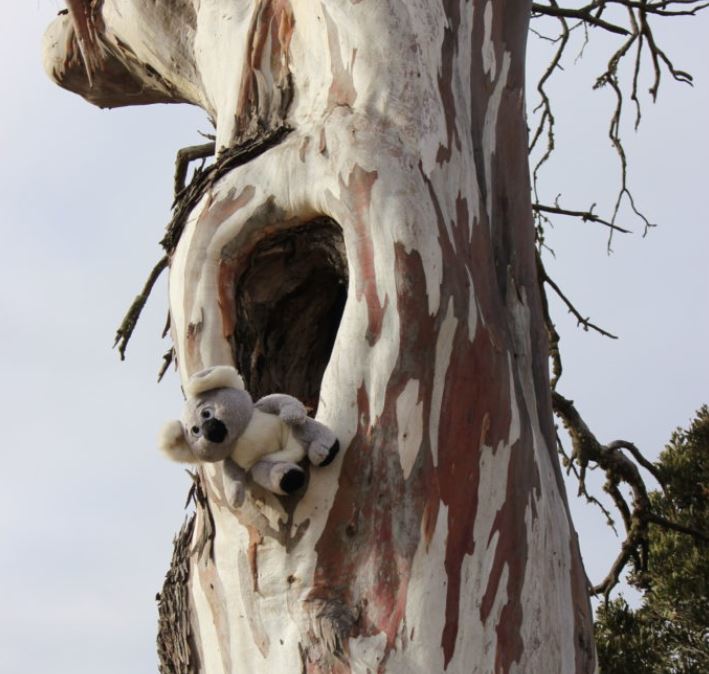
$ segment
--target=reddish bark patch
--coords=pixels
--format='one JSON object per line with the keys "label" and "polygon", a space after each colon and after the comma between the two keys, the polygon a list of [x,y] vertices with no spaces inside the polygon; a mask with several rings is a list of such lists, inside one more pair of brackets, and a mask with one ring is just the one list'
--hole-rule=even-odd
{"label": "reddish bark patch", "polygon": [[450,161],[453,143],[460,147],[460,140],[456,126],[456,112],[457,108],[453,92],[453,67],[457,52],[457,37],[460,21],[460,0],[444,0],[442,4],[448,20],[444,29],[443,41],[441,50],[442,54],[441,69],[438,79],[439,92],[442,100],[442,107],[445,117],[447,137],[447,146],[440,145],[438,151],[436,160],[439,164]]}
{"label": "reddish bark patch", "polygon": [[[493,563],[480,609],[480,619],[484,622],[488,619],[499,591],[503,572],[507,567],[507,599],[501,611],[496,628],[497,638],[495,660],[495,672],[508,673],[514,662],[519,661],[524,651],[524,643],[521,636],[523,613],[522,591],[526,566],[528,562],[528,526],[525,520],[527,505],[533,506],[533,491],[539,488],[538,472],[534,461],[533,440],[529,425],[526,420],[521,423],[521,438],[512,446],[508,471],[506,496],[502,506],[496,515],[487,544],[498,534]],[[519,391],[516,399],[521,400]]]}
{"label": "reddish bark patch", "polygon": [[[495,447],[509,437],[511,418],[511,400],[509,362],[512,347],[504,298],[505,287],[499,284],[498,268],[508,258],[502,247],[512,246],[515,236],[511,233],[497,241],[494,237],[514,226],[504,211],[496,212],[492,223],[483,210],[481,222],[471,223],[467,200],[459,194],[455,201],[455,220],[446,224],[434,187],[420,165],[420,173],[427,186],[438,219],[439,239],[444,259],[452,262],[444,265],[442,307],[452,298],[455,316],[460,322],[454,340],[442,406],[445,422],[441,422],[439,437],[439,476],[441,499],[449,508],[449,528],[445,564],[448,579],[445,627],[441,638],[446,667],[453,657],[458,633],[462,566],[465,555],[474,553],[473,527],[478,508],[479,466],[481,445]],[[522,421],[522,439],[513,447],[507,482],[507,501],[497,515],[493,528],[500,536],[487,589],[483,598],[482,621],[488,618],[505,564],[509,565],[508,599],[498,629],[497,658],[500,672],[508,672],[512,662],[520,658],[522,643],[519,632],[522,616],[521,586],[527,561],[525,510],[531,491],[538,485],[529,422],[525,416]],[[485,324],[479,324],[475,335],[468,335],[467,312],[479,309],[485,319]],[[473,278],[477,307],[469,307],[468,274]],[[484,186],[488,181],[482,173],[477,180]],[[518,391],[517,402],[523,400]]]}
{"label": "reddish bark patch", "polygon": [[403,617],[407,580],[415,545],[410,545],[409,538],[416,533],[401,529],[406,507],[416,506],[409,501],[415,494],[407,494],[398,458],[393,452],[387,451],[391,444],[391,430],[386,423],[371,424],[368,395],[362,386],[358,391],[357,400],[359,422],[356,436],[346,455],[336,500],[330,512],[325,532],[316,546],[318,565],[311,597],[326,601],[334,597],[353,607],[358,606],[362,612],[356,633],[363,635],[386,633],[388,647],[393,647],[399,623]]}
{"label": "reddish bark patch", "polygon": [[322,9],[327,25],[328,44],[331,64],[332,80],[328,94],[328,102],[327,109],[331,110],[337,106],[343,106],[352,107],[357,97],[357,93],[354,84],[352,71],[356,60],[357,50],[353,48],[351,61],[349,67],[345,66],[342,60],[340,48],[341,44],[337,25],[332,19],[323,5]]}
{"label": "reddish bark patch", "polygon": [[381,304],[377,289],[374,253],[369,216],[372,189],[378,177],[377,171],[367,172],[358,165],[355,165],[346,184],[340,179],[343,195],[353,215],[353,224],[356,234],[356,252],[358,268],[355,291],[358,302],[364,296],[368,311],[368,328],[366,338],[371,347],[377,342],[381,333],[384,313],[388,305],[388,296]]}
{"label": "reddish bark patch", "polygon": [[[413,558],[419,545],[425,511],[427,537],[432,535],[439,503],[437,482],[429,448],[428,420],[430,415],[434,364],[430,358],[421,358],[420,343],[435,343],[436,317],[427,315],[427,302],[420,301],[425,294],[425,273],[418,251],[407,254],[401,244],[396,244],[397,305],[403,322],[408,328],[400,333],[400,355],[388,384],[382,413],[376,420],[372,419],[367,391],[363,386],[357,392],[358,429],[354,439],[345,455],[338,491],[323,534],[316,547],[318,562],[311,599],[342,601],[360,615],[351,636],[366,636],[385,633],[386,645],[382,668],[404,627],[407,591]],[[411,378],[419,382],[419,402],[423,403],[423,426],[422,443],[408,479],[404,479],[397,447],[398,425],[396,402]],[[358,262],[366,262],[366,257],[358,256]]]}
{"label": "reddish bark patch", "polygon": [[[284,119],[292,96],[290,77],[289,56],[289,48],[294,29],[294,18],[289,0],[260,0],[254,12],[247,36],[246,59],[236,111],[238,136],[247,136],[258,132],[261,124],[268,126],[273,125],[274,119]],[[268,87],[260,86],[256,73],[268,71],[269,75],[265,80],[273,82]],[[265,51],[270,44],[270,52]]]}
{"label": "reddish bark patch", "polygon": [[[192,240],[187,254],[190,264],[186,281],[187,287],[196,287],[199,276],[203,270],[203,266],[206,256],[206,249],[200,252],[194,247],[198,245],[202,246],[204,241],[203,229],[213,232],[229,218],[250,202],[255,193],[255,188],[251,185],[246,185],[238,196],[234,197],[234,191],[230,191],[223,199],[213,203],[210,197],[199,217],[196,226],[197,234]],[[220,265],[218,282],[220,290],[218,299],[224,325],[229,324],[230,312],[234,310],[229,304],[225,303],[221,290],[223,275],[228,272]],[[191,312],[193,307],[192,301],[184,308],[188,316]]]}
{"label": "reddish bark patch", "polygon": [[468,338],[466,324],[461,323],[456,333],[441,406],[445,418],[440,425],[438,442],[439,452],[438,473],[442,500],[448,507],[448,537],[446,547],[445,567],[448,578],[445,627],[441,638],[446,667],[453,656],[458,630],[462,564],[465,556],[473,554],[476,542],[473,538],[474,523],[478,507],[479,473],[480,455],[483,444],[494,447],[508,438],[511,420],[510,407],[509,374],[506,355],[494,349],[485,329],[478,329],[472,344]]}
{"label": "reddish bark patch", "polygon": [[[195,225],[196,233],[190,242],[186,257],[189,262],[183,282],[186,288],[196,288],[204,269],[207,251],[204,245],[205,236],[209,239],[214,231],[229,218],[250,202],[255,193],[254,186],[246,185],[238,196],[234,197],[234,190],[230,191],[223,199],[214,202],[210,196]],[[193,372],[202,368],[199,345],[202,328],[201,317],[198,322],[191,322],[186,326],[185,365],[187,372]],[[186,294],[184,308],[185,316],[191,317],[194,310],[195,294]],[[224,303],[221,291],[218,298],[223,323],[230,320],[230,307]],[[224,269],[220,266],[218,282],[221,286]]]}
{"label": "reddish bark patch", "polygon": [[419,383],[419,400],[422,404],[422,442],[417,459],[418,477],[423,497],[423,510],[420,515],[424,540],[428,548],[434,534],[440,506],[440,487],[437,473],[433,465],[429,431],[435,370],[435,364],[432,358],[422,357],[421,345],[434,345],[441,317],[429,315],[426,300],[426,274],[420,254],[415,249],[408,253],[400,242],[395,247],[395,264],[397,288],[397,307],[403,329],[400,334],[399,359],[397,370],[404,379],[404,386],[409,379],[417,379]]}
{"label": "reddish bark patch", "polygon": [[254,594],[259,592],[258,579],[258,547],[263,541],[263,535],[256,526],[248,526],[249,538],[247,553],[252,577],[253,589]]}

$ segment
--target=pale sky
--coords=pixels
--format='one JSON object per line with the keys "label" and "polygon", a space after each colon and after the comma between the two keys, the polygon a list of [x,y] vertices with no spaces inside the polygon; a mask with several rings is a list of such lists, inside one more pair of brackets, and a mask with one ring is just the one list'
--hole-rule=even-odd
{"label": "pale sky", "polygon": [[[101,111],[53,85],[42,72],[39,46],[44,27],[63,4],[49,1],[17,3],[4,9],[0,43],[2,105],[0,109],[0,199],[5,213],[0,222],[0,291],[4,482],[0,495],[0,670],[5,674],[40,672],[83,674],[146,673],[157,671],[155,597],[169,563],[172,537],[182,523],[188,479],[180,467],[165,461],[154,447],[157,430],[165,420],[178,415],[182,404],[176,377],[170,373],[159,386],[155,376],[168,344],[159,340],[167,308],[164,280],[158,285],[130,345],[125,364],[111,348],[116,326],[162,250],[157,245],[169,216],[174,152],[200,140],[195,131],[209,129],[203,112],[182,106]],[[646,100],[644,120],[636,136],[628,125],[629,176],[639,204],[661,225],[642,239],[640,222],[630,221],[637,234],[615,238],[612,256],[606,254],[606,232],[591,224],[561,219],[547,236],[558,257],[547,260],[548,270],[587,316],[622,338],[615,342],[577,329],[558,304],[553,308],[562,337],[565,372],[559,390],[575,401],[603,442],[625,437],[654,457],[677,425],[686,425],[696,409],[709,400],[709,318],[707,314],[709,233],[707,225],[709,76],[706,42],[709,18],[677,22],[664,40],[677,65],[695,73],[695,89],[665,81],[657,105]],[[578,66],[569,65],[553,92],[558,105],[560,153],[544,175],[543,189],[550,202],[560,191],[567,208],[587,206],[595,200],[607,212],[618,172],[605,132],[611,102],[609,93],[589,91],[599,60],[592,46]],[[618,544],[595,513],[580,505],[570,496],[589,576],[596,582],[604,575]],[[531,39],[533,64],[544,58]]]}

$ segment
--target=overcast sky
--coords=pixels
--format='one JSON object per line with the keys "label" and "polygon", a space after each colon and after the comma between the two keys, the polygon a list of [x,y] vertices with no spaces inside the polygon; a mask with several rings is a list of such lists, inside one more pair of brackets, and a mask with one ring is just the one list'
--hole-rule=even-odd
{"label": "overcast sky", "polygon": [[[0,31],[1,86],[0,243],[0,370],[2,385],[4,479],[0,497],[0,670],[5,674],[36,672],[95,674],[155,672],[156,593],[169,563],[172,536],[182,523],[188,479],[179,467],[162,460],[155,448],[155,433],[164,420],[178,415],[182,403],[176,378],[172,373],[158,386],[155,375],[168,344],[159,340],[167,309],[164,278],[143,316],[122,364],[111,347],[116,326],[161,252],[158,243],[169,215],[174,154],[181,147],[199,141],[196,130],[209,130],[203,112],[182,106],[101,111],[51,84],[41,69],[40,42],[44,28],[62,4],[31,1],[5,6]],[[577,329],[560,306],[555,305],[566,369],[559,389],[574,400],[603,441],[626,437],[655,457],[677,424],[686,425],[697,407],[708,401],[709,363],[707,180],[709,89],[706,38],[709,20],[680,21],[664,38],[677,65],[694,71],[695,89],[665,81],[657,106],[646,100],[644,121],[637,136],[627,133],[631,183],[639,204],[660,226],[642,239],[640,222],[628,220],[637,234],[614,238],[612,256],[606,253],[606,232],[590,224],[560,220],[547,236],[557,258],[547,255],[548,270],[583,312],[622,339],[615,342]],[[544,174],[543,190],[549,202],[560,192],[567,207],[576,208],[598,201],[598,211],[607,210],[619,175],[605,131],[611,103],[610,93],[589,91],[603,51],[589,50],[579,66],[569,66],[552,91],[558,105],[560,153]],[[573,505],[589,575],[596,581],[603,575],[617,544],[594,512]],[[532,39],[532,64],[541,63],[545,55]]]}

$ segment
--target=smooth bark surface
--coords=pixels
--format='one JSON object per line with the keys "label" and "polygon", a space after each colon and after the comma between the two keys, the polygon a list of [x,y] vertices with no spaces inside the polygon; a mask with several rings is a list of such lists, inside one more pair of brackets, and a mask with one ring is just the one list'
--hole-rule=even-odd
{"label": "smooth bark surface", "polygon": [[197,519],[180,537],[182,555],[173,566],[169,597],[188,598],[187,612],[163,607],[161,658],[164,672],[454,672],[591,673],[595,665],[586,581],[564,495],[556,454],[547,373],[547,350],[535,266],[524,109],[524,58],[530,6],[513,1],[261,0],[144,3],[106,0],[94,6],[95,61],[90,85],[79,54],[81,22],[62,16],[47,34],[46,65],[57,81],[99,104],[112,105],[171,100],[199,104],[215,119],[218,150],[286,125],[292,130],[280,143],[214,182],[190,215],[169,263],[172,333],[182,380],[205,366],[235,363],[256,395],[278,390],[302,397],[338,435],[343,451],[330,467],[310,470],[307,488],[295,497],[279,498],[254,486],[242,508],[232,510],[224,500],[221,464],[203,466],[196,487]]}

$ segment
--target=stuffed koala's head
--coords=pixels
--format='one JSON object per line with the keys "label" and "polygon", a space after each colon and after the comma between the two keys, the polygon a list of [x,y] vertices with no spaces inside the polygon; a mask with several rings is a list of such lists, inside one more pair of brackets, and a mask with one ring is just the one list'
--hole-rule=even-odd
{"label": "stuffed koala's head", "polygon": [[237,371],[232,366],[217,366],[197,373],[191,377],[185,389],[188,398],[182,420],[169,422],[162,431],[159,443],[162,450],[173,460],[183,462],[217,462],[225,459],[232,453],[234,445],[249,423],[253,413],[253,402],[250,395],[243,389],[243,383]]}
{"label": "stuffed koala's head", "polygon": [[233,388],[220,388],[208,391],[188,400],[182,420],[185,438],[196,459],[200,461],[211,462],[223,460],[231,454],[234,444],[244,431],[250,420],[253,412],[253,401],[246,391]]}

